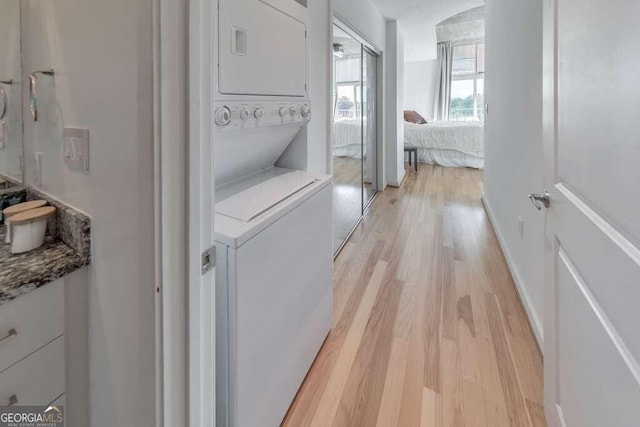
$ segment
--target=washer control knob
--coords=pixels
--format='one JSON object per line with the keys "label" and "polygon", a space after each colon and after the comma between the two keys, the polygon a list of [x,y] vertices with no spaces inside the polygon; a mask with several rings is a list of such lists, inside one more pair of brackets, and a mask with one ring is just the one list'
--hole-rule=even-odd
{"label": "washer control knob", "polygon": [[242,109],[240,113],[240,117],[243,121],[249,118],[250,114],[249,110],[245,108],[246,109]]}
{"label": "washer control knob", "polygon": [[302,117],[306,118],[310,116],[311,110],[311,108],[307,105],[306,104],[301,107],[301,113]]}
{"label": "washer control knob", "polygon": [[279,110],[279,115],[284,118],[285,117],[287,113],[287,109],[285,107],[281,107]]}
{"label": "washer control knob", "polygon": [[290,109],[290,113],[292,116],[296,116],[296,115],[298,111],[296,107],[291,107]]}
{"label": "washer control knob", "polygon": [[259,107],[254,110],[254,117],[257,119],[261,119],[264,115],[264,110],[260,107]]}
{"label": "washer control knob", "polygon": [[230,124],[231,120],[231,113],[230,109],[226,106],[225,106],[218,108],[215,113],[215,121],[216,125],[220,127],[224,127]]}

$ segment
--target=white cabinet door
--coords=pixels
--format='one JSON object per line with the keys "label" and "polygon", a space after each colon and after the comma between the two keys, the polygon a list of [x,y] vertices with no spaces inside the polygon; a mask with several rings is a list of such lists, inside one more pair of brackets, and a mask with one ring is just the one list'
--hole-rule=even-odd
{"label": "white cabinet door", "polygon": [[547,244],[544,325],[545,369],[545,405],[549,425],[575,427],[638,426],[640,422],[640,309],[640,166],[640,48],[639,2],[635,0],[604,1],[600,0],[545,0],[545,145],[550,202],[547,214]]}

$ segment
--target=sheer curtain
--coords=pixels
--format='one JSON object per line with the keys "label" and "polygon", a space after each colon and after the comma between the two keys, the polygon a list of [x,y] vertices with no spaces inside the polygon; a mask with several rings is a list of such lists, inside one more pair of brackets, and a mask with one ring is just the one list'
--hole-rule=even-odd
{"label": "sheer curtain", "polygon": [[436,97],[434,107],[435,116],[436,120],[449,120],[449,109],[451,98],[451,80],[452,54],[453,48],[451,42],[443,42],[437,44],[438,60],[438,67],[439,77],[436,90]]}

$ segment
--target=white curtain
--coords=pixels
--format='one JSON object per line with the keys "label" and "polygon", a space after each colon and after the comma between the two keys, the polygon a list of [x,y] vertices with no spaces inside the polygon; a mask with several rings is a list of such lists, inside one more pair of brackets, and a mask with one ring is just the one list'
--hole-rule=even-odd
{"label": "white curtain", "polygon": [[439,76],[436,89],[436,97],[434,107],[435,116],[436,120],[449,120],[449,110],[451,98],[451,76],[453,47],[451,42],[443,42],[437,44],[438,58],[438,70]]}

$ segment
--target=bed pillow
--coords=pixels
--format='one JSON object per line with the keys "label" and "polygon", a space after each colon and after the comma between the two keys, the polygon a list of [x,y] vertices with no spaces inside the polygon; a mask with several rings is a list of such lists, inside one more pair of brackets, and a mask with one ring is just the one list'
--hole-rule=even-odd
{"label": "bed pillow", "polygon": [[407,122],[418,124],[426,124],[427,122],[420,114],[415,111],[411,110],[405,110],[404,113],[404,120]]}

